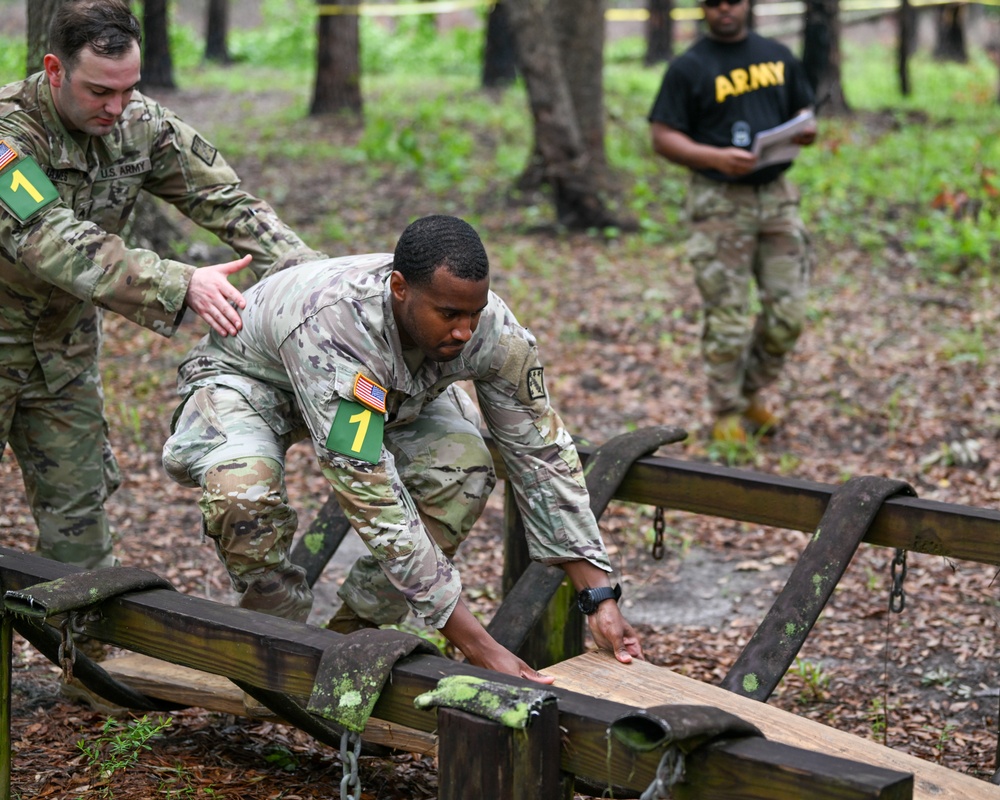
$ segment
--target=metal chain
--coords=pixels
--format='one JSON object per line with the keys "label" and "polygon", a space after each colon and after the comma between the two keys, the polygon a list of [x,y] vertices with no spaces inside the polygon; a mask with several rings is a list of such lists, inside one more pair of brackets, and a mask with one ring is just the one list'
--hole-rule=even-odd
{"label": "metal chain", "polygon": [[889,610],[894,613],[901,613],[905,606],[905,592],[903,586],[907,573],[906,552],[903,548],[896,548],[894,557],[891,563],[891,573],[892,583],[889,600]]}
{"label": "metal chain", "polygon": [[[360,800],[361,794],[361,787],[358,775],[358,756],[360,755],[362,742],[360,734],[346,730],[344,730],[341,737],[341,747],[340,751],[344,775],[341,781],[340,790],[340,797],[344,800],[348,798],[355,800]],[[353,745],[353,750],[349,749],[349,745]]]}
{"label": "metal chain", "polygon": [[683,780],[685,776],[685,766],[683,753],[676,745],[670,745],[664,752],[657,769],[655,778],[642,794],[639,800],[669,800],[672,796],[672,787]]}
{"label": "metal chain", "polygon": [[63,672],[63,682],[70,683],[73,678],[73,667],[76,655],[73,634],[73,614],[69,612],[62,622],[60,627],[62,638],[58,648],[57,658]]}
{"label": "metal chain", "polygon": [[663,560],[664,552],[665,515],[663,506],[658,506],[655,511],[653,524],[654,536],[652,547],[652,557],[656,560]]}

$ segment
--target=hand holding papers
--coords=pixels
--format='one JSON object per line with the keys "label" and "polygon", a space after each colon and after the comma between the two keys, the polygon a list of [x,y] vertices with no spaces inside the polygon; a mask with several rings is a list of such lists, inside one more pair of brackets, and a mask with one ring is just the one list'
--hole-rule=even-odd
{"label": "hand holding papers", "polygon": [[792,119],[776,127],[758,132],[754,138],[750,151],[758,158],[756,169],[760,169],[778,163],[785,163],[793,161],[798,154],[800,146],[791,141],[815,125],[813,112],[806,110]]}

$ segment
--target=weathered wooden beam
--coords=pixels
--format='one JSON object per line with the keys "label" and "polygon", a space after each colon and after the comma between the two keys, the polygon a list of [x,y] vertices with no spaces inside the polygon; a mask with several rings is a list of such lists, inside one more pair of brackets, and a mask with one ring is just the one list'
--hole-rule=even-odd
{"label": "weathered wooden beam", "polygon": [[[618,500],[656,506],[806,532],[814,531],[836,487],[811,481],[664,457],[651,456],[638,459],[626,475],[614,497]],[[864,538],[865,543],[1000,566],[1000,511],[918,499],[900,497],[886,501]],[[506,477],[498,451],[491,439],[487,437],[500,477]],[[589,445],[577,445],[584,463],[597,448]]]}
{"label": "weathered wooden beam", "polygon": [[[92,612],[76,616],[85,634],[129,650],[271,690],[297,696],[310,695],[322,654],[328,646],[343,637],[331,631],[268,616],[161,588],[128,594],[105,602]],[[637,752],[612,739],[609,744],[607,732],[611,723],[635,708],[557,688],[559,723],[566,736],[560,755],[560,768],[597,785],[614,785],[632,791],[643,791],[655,777],[660,755],[654,751]],[[468,675],[524,686],[524,681],[435,656],[415,656],[398,661],[372,716],[428,732],[438,725],[435,711],[417,709],[412,701],[418,695],[436,688],[440,679],[450,675]],[[75,568],[6,548],[0,548],[0,585],[3,591],[17,590],[76,572]],[[773,772],[773,763],[759,763],[743,754],[743,768],[729,773],[733,777],[722,790],[713,784],[713,794],[690,793],[692,800],[725,796],[731,799],[782,800],[789,795],[768,789],[762,777]],[[733,741],[708,747],[699,768],[722,774],[733,759],[727,752]],[[906,776],[882,770],[873,778],[873,799],[896,800],[895,788]],[[842,798],[821,774],[813,780],[810,772],[802,777],[806,797],[816,798]],[[764,743],[764,751],[791,770],[807,753],[791,749],[779,757]],[[745,779],[750,774],[759,775],[763,782],[752,794]],[[697,782],[698,776],[691,772],[690,780]]]}

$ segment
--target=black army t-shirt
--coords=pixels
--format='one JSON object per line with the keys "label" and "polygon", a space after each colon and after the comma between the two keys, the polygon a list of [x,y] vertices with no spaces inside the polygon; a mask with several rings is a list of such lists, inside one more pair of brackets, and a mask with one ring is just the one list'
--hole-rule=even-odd
{"label": "black army t-shirt", "polygon": [[[685,134],[698,143],[721,147],[733,146],[749,149],[756,133],[786,122],[813,102],[813,93],[801,64],[783,44],[751,32],[741,42],[727,43],[704,37],[692,46],[668,68],[649,116],[649,121],[663,123]],[[707,177],[721,181],[760,184],[772,180],[791,164],[777,164],[739,178],[733,178],[713,170],[701,171]]]}

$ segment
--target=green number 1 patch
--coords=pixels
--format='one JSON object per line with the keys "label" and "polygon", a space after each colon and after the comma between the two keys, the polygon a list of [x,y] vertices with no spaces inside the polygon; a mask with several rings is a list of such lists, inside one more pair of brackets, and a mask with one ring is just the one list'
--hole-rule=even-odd
{"label": "green number 1 patch", "polygon": [[16,162],[0,174],[0,197],[15,216],[23,222],[59,197],[58,191],[32,157],[28,156]]}
{"label": "green number 1 patch", "polygon": [[374,464],[380,461],[384,427],[384,417],[376,413],[357,402],[341,400],[326,443],[328,449],[341,454],[351,456]]}

